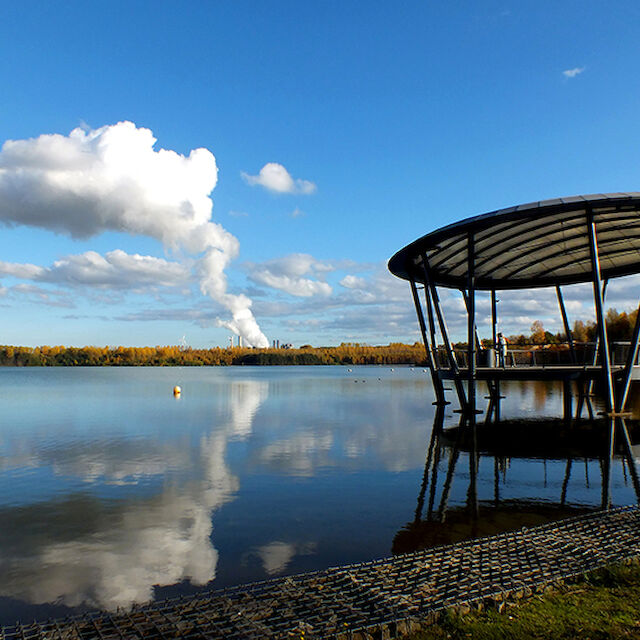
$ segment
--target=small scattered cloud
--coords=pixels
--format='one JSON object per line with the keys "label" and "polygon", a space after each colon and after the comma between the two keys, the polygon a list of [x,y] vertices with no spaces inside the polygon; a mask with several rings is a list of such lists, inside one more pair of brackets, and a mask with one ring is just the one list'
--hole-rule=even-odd
{"label": "small scattered cloud", "polygon": [[57,290],[51,290],[31,284],[22,283],[9,288],[6,296],[14,298],[22,298],[33,304],[62,308],[74,308],[75,304],[69,294],[63,291]]}
{"label": "small scattered cloud", "polygon": [[218,316],[218,309],[212,311],[208,310],[183,308],[181,309],[170,309],[162,308],[160,309],[147,309],[139,312],[131,313],[115,317],[114,320],[125,322],[152,322],[163,321],[178,322],[182,323],[187,322],[194,324],[202,328],[209,328],[217,326]]}
{"label": "small scattered cloud", "polygon": [[307,278],[292,278],[288,276],[276,276],[267,270],[263,270],[252,274],[252,278],[259,283],[284,292],[297,297],[309,297],[317,295],[329,296],[332,292],[332,288],[328,283]]}
{"label": "small scattered cloud", "polygon": [[257,175],[251,175],[243,172],[241,174],[244,180],[251,186],[259,185],[270,191],[277,193],[300,194],[308,195],[314,193],[317,188],[314,182],[301,179],[294,179],[282,164],[271,162],[264,165]]}
{"label": "small scattered cloud", "polygon": [[[337,284],[346,283],[351,287],[336,286],[330,295],[300,296],[295,299],[255,299],[256,314],[264,318],[278,318],[285,330],[301,335],[314,334],[316,340],[324,340],[328,343],[347,340],[385,342],[403,339],[415,340],[418,336],[418,328],[408,287],[405,282],[393,277],[386,268],[386,264],[357,264],[350,261],[321,261],[305,254],[295,254],[279,267],[296,267],[300,270],[309,269],[303,275],[315,274]],[[313,267],[309,266],[309,260],[314,261]],[[353,276],[354,271],[362,276]],[[323,275],[321,269],[328,269]]]}
{"label": "small scattered cloud", "polygon": [[332,294],[332,287],[327,282],[317,279],[317,275],[326,273],[333,270],[333,266],[329,263],[319,260],[308,254],[299,253],[272,260],[259,264],[250,263],[246,265],[249,277],[254,283],[267,286],[284,292],[297,297],[309,297],[317,295],[328,296]]}
{"label": "small scattered cloud", "polygon": [[239,218],[247,217],[250,215],[246,212],[242,211],[230,210],[228,213],[229,216]]}
{"label": "small scattered cloud", "polygon": [[46,271],[43,267],[27,263],[11,263],[0,261],[0,276],[8,276],[24,280],[39,280]]}
{"label": "small scattered cloud", "polygon": [[[259,263],[244,263],[243,268],[253,286],[255,314],[273,327],[277,321],[278,331],[287,333],[292,341],[301,340],[327,344],[348,340],[386,343],[397,340],[408,341],[419,340],[419,331],[408,283],[389,274],[385,263],[356,263],[346,260],[323,260],[309,254],[297,253]],[[530,291],[501,291],[498,311],[500,327],[508,334],[529,333],[532,321],[540,319],[547,330],[554,332],[562,330],[556,295],[554,289],[540,289],[533,296]],[[201,327],[216,326],[218,309],[208,307],[173,309],[159,307],[128,315],[118,319],[132,321],[146,321],[171,320],[192,323]],[[440,298],[453,341],[464,340],[467,328],[465,305],[459,292],[440,287]],[[587,285],[573,285],[565,287],[564,296],[571,321],[592,318],[592,292]],[[630,286],[640,287],[640,278],[621,279],[619,291],[616,282],[610,285],[607,295],[607,305],[627,310]],[[490,297],[486,292],[478,292],[476,302],[479,330],[482,338],[490,335],[491,310]],[[283,293],[279,296],[268,293],[269,289]]]}
{"label": "small scattered cloud", "polygon": [[303,211],[297,207],[291,212],[293,213],[290,214],[292,218],[296,218],[301,217],[306,215],[304,211]]}
{"label": "small scattered cloud", "polygon": [[109,322],[113,319],[110,316],[102,315],[74,314],[67,314],[62,316],[62,319],[67,320],[99,320]]}
{"label": "small scattered cloud", "polygon": [[301,276],[313,272],[321,272],[326,273],[334,270],[335,268],[331,262],[320,260],[309,254],[301,253],[295,253],[285,256],[267,261],[261,265],[266,267],[272,272],[277,275]]}
{"label": "small scattered cloud", "polygon": [[339,284],[344,287],[350,289],[364,289],[366,286],[366,282],[363,278],[352,275],[347,275],[340,280]]}
{"label": "small scattered cloud", "polygon": [[[256,297],[254,310],[262,318],[277,318],[282,327],[295,335],[310,334],[328,343],[349,340],[387,343],[396,339],[413,341],[419,339],[418,325],[408,284],[390,274],[385,264],[357,264],[338,261],[322,261],[306,254],[295,254],[257,266],[261,269],[268,265],[270,272],[291,278],[318,279],[334,286],[330,295],[311,295],[280,299]],[[563,331],[556,294],[553,289],[542,289],[534,291],[501,291],[498,307],[499,326],[508,335],[523,333],[528,336],[533,320],[541,320],[548,331]],[[452,339],[457,341],[466,339],[467,319],[464,301],[458,291],[439,288],[440,298]],[[592,291],[588,285],[572,285],[564,288],[564,297],[571,325],[577,319],[593,319]],[[639,276],[623,278],[611,283],[607,293],[607,306],[629,311],[629,301],[638,298]],[[491,336],[491,301],[488,293],[479,291],[476,300],[480,337]],[[325,273],[319,271],[325,267],[331,270]]]}
{"label": "small scattered cloud", "polygon": [[0,261],[0,275],[43,283],[62,285],[70,287],[86,286],[105,289],[129,289],[133,290],[144,287],[174,287],[183,285],[189,282],[191,275],[189,268],[184,264],[150,256],[135,254],[128,254],[121,250],[115,250],[102,255],[93,251],[88,251],[82,254],[67,256],[56,261],[49,268],[31,264],[11,263]]}
{"label": "small scattered cloud", "polygon": [[562,71],[562,74],[567,78],[573,78],[579,75],[585,71],[587,67],[576,67],[574,68],[573,68]]}

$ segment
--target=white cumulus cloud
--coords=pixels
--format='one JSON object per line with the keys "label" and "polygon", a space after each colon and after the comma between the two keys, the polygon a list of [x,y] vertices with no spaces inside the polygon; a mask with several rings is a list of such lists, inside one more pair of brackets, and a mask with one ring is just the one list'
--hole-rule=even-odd
{"label": "white cumulus cloud", "polygon": [[308,297],[316,295],[330,295],[332,292],[332,288],[328,283],[306,278],[292,278],[288,276],[277,276],[266,270],[253,273],[251,278],[256,282],[285,292],[291,295],[301,297]]}
{"label": "white cumulus cloud", "polygon": [[242,176],[247,183],[252,186],[259,185],[273,192],[280,193],[287,193],[310,194],[316,192],[316,184],[310,181],[301,179],[294,179],[282,164],[271,162],[264,165],[257,175],[252,175],[242,172]]}
{"label": "white cumulus cloud", "polygon": [[150,256],[144,256],[137,254],[128,254],[121,250],[115,250],[102,255],[93,251],[88,251],[82,254],[67,256],[56,261],[49,268],[30,264],[11,263],[0,261],[0,274],[22,279],[73,286],[87,285],[102,288],[126,289],[147,286],[177,286],[185,284],[190,279],[190,270],[185,265]]}
{"label": "white cumulus cloud", "polygon": [[562,73],[565,77],[569,78],[573,78],[582,73],[585,71],[586,67],[577,67],[569,69],[563,71]]}
{"label": "white cumulus cloud", "polygon": [[0,275],[15,277],[19,279],[33,280],[37,280],[47,271],[43,267],[27,263],[11,263],[0,261]]}
{"label": "white cumulus cloud", "polygon": [[364,289],[366,286],[366,282],[364,278],[359,277],[349,274],[340,280],[339,284],[344,287],[350,289]]}
{"label": "white cumulus cloud", "polygon": [[332,288],[328,283],[309,276],[333,270],[333,266],[329,263],[318,260],[307,254],[296,253],[259,264],[248,264],[249,277],[252,281],[287,293],[299,297],[309,297],[317,295],[328,296],[332,293]]}
{"label": "white cumulus cloud", "polygon": [[154,150],[156,140],[149,129],[136,127],[133,122],[122,122],[96,129],[75,128],[69,135],[50,134],[31,139],[6,141],[0,151],[0,221],[7,225],[28,225],[66,234],[74,238],[86,238],[108,231],[118,231],[155,238],[171,249],[181,249],[200,256],[198,263],[202,291],[222,304],[231,314],[231,319],[219,321],[245,338],[247,343],[257,346],[269,346],[250,310],[251,302],[247,297],[228,293],[224,270],[239,253],[239,241],[211,218],[213,204],[210,195],[217,182],[217,166],[213,153],[203,148],[192,150],[188,156],[164,149]]}

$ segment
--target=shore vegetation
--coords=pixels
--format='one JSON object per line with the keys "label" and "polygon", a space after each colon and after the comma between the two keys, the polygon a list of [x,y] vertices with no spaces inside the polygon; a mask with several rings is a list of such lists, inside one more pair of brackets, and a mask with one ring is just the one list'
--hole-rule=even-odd
{"label": "shore vegetation", "polygon": [[420,632],[408,636],[406,640],[436,640],[445,639],[458,640],[472,638],[479,640],[503,640],[520,638],[570,640],[624,639],[640,637],[640,565],[636,562],[595,571],[569,583],[558,586],[549,591],[526,600],[508,603],[499,611],[495,609],[469,612],[465,614],[446,612],[437,623]]}
{"label": "shore vegetation", "polygon": [[[275,348],[258,349],[239,347],[200,349],[178,346],[137,347],[87,346],[82,347],[44,346],[33,347],[0,345],[0,366],[218,366],[241,365],[407,365],[425,367],[428,363],[424,347],[420,341],[412,344],[397,343],[375,346],[359,343],[344,342],[338,346],[314,347],[308,344],[295,348]],[[568,348],[566,335],[562,332],[554,334],[545,330],[541,321],[537,320],[532,324],[530,334],[511,335],[508,339],[511,348],[523,347],[565,352]],[[637,311],[619,313],[616,309],[609,309],[606,318],[608,335],[611,342],[631,340]],[[579,350],[596,339],[596,325],[592,322],[585,322],[577,320],[572,330],[572,336]],[[460,342],[453,346],[458,349],[466,349],[466,343]],[[482,343],[485,348],[492,346],[491,340],[483,339]]]}
{"label": "shore vegetation", "polygon": [[419,343],[411,344],[394,343],[383,346],[370,346],[352,343],[344,343],[339,346],[329,347],[316,347],[306,346],[296,349],[291,348],[255,349],[240,347],[197,349],[174,346],[139,347],[82,347],[46,346],[34,347],[0,346],[0,366],[217,366],[240,365],[386,365],[399,364],[426,366],[425,347]]}

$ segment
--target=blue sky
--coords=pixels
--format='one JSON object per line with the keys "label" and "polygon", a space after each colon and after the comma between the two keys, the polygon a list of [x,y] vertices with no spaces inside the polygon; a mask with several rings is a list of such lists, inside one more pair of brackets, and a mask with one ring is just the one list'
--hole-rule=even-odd
{"label": "blue sky", "polygon": [[[1,297],[3,344],[132,345],[176,344],[183,338],[193,346],[225,345],[233,330],[258,343],[275,339],[296,344],[383,343],[418,339],[408,286],[386,274],[386,261],[400,247],[441,225],[501,207],[562,195],[638,190],[639,92],[638,81],[640,5],[630,2],[466,2],[436,3],[284,2],[128,2],[4,3],[0,10],[0,144],[8,140],[0,154]],[[557,331],[560,323],[552,292],[504,294],[500,318],[506,334],[526,330],[535,318]],[[632,282],[610,290],[610,303],[621,309],[634,307],[638,296]],[[586,317],[588,289],[568,291],[570,315]],[[463,330],[459,297],[444,292],[453,331]],[[126,145],[144,144],[146,128],[157,141],[134,162]],[[181,197],[200,212],[198,220],[178,220]],[[174,151],[173,164],[156,173],[158,150]],[[198,164],[184,159],[200,147],[209,150]],[[217,182],[209,195],[206,184],[217,166]],[[65,138],[51,149],[51,133]],[[70,148],[78,152],[70,167]]]}

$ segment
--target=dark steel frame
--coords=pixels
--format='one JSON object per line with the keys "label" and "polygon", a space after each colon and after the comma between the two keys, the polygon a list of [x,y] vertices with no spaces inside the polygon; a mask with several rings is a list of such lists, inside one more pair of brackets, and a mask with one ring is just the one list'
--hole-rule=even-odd
{"label": "dark steel frame", "polygon": [[[544,238],[542,231],[551,221],[545,219],[559,214],[563,215],[562,229],[563,233],[583,224],[587,215],[596,216],[615,213],[617,218],[608,225],[604,222],[603,233],[609,233],[621,227],[620,223],[627,219],[637,221],[640,208],[640,193],[627,193],[575,197],[538,202],[500,210],[467,219],[439,229],[420,238],[399,251],[389,260],[389,268],[396,276],[409,280],[421,280],[421,273],[411,258],[435,250],[462,253],[468,232],[484,239],[488,233],[507,234],[510,225],[532,221],[528,231],[537,232],[532,240]],[[572,284],[586,280],[573,274],[569,276],[533,277],[510,280],[504,277],[495,279],[476,277],[475,289],[492,290],[525,289],[535,287]],[[467,287],[466,276],[453,276],[440,270],[441,256],[434,255],[435,261],[432,265],[432,281],[439,286],[463,289]],[[636,260],[631,264],[606,268],[602,274],[605,279],[638,273],[640,263]],[[483,257],[475,267],[500,255],[500,251],[495,251],[489,256]],[[499,240],[486,246],[485,250],[501,246]],[[465,263],[462,259],[453,264],[451,268],[461,267]],[[631,215],[624,215],[627,210]]]}
{"label": "dark steel frame", "polygon": [[[470,479],[474,483],[477,461],[476,434],[477,403],[478,357],[481,347],[476,328],[476,291],[479,287],[476,275],[476,236],[487,231],[491,226],[531,216],[532,205],[504,211],[477,217],[445,228],[423,237],[396,254],[388,264],[392,272],[409,280],[428,363],[434,387],[439,416],[447,403],[443,380],[450,379],[454,382],[460,408],[461,423],[471,429]],[[619,212],[632,203],[640,208],[640,194],[620,196],[612,205],[609,198],[583,198],[568,205],[587,224],[591,282],[593,286],[597,328],[597,342],[592,366],[603,383],[609,429],[608,455],[603,464],[610,466],[613,458],[616,433],[619,433],[637,494],[640,495],[640,480],[636,469],[624,412],[633,372],[640,349],[640,307],[626,364],[617,384],[613,374],[604,313],[604,296],[608,279],[618,272],[626,275],[629,268],[609,269],[604,280],[601,267],[596,216],[601,205]],[[461,235],[450,241],[451,234],[465,231],[466,249],[458,248],[464,255],[454,265],[467,265],[465,277],[451,278],[444,286],[453,286],[461,291],[467,311],[467,367],[460,368],[453,349],[438,292],[436,278],[442,279],[442,270],[437,274],[430,262],[427,248],[442,240],[448,252],[462,243]],[[579,397],[576,418],[580,418],[585,403],[592,418],[593,412],[590,399],[594,377],[577,376],[579,365],[561,288],[563,284],[576,282],[575,277],[554,279],[550,284],[555,287],[561,318],[570,349],[573,366],[567,375],[549,368],[547,378],[563,380],[564,394],[564,415],[567,420],[573,420],[571,380],[577,379]],[[489,403],[485,421],[500,420],[500,381],[505,378],[503,368],[493,365],[495,374],[486,376]],[[492,346],[497,349],[497,313],[496,280],[490,288],[491,300]],[[444,346],[448,367],[443,366],[438,355],[437,329]],[[610,501],[610,473],[606,473],[607,482],[603,487],[603,504],[608,505]],[[567,211],[567,202],[545,206],[545,211]],[[400,260],[406,261],[415,250],[411,268],[401,268]],[[425,316],[419,293],[421,288],[424,293]],[[522,283],[511,287],[507,281],[505,288],[523,288]],[[538,233],[541,226],[531,226]],[[612,229],[604,224],[606,233]]]}

